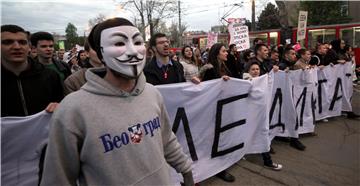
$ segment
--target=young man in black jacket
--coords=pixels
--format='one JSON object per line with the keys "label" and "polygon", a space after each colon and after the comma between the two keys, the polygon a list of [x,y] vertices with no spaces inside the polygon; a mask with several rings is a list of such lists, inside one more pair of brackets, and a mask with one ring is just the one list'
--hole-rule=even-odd
{"label": "young man in black jacket", "polygon": [[33,34],[32,34],[30,38],[32,46],[32,47],[36,48],[37,54],[37,61],[44,65],[45,65],[45,67],[53,70],[57,72],[62,80],[63,82],[71,73],[71,71],[67,63],[61,61],[57,61],[53,56],[54,50],[54,39],[52,35],[50,33],[46,32],[37,32]]}
{"label": "young man in black jacket", "polygon": [[166,84],[174,83],[185,82],[184,72],[183,67],[179,62],[173,61],[169,58],[170,52],[170,42],[165,34],[160,33],[156,33],[150,40],[150,47],[152,51],[154,51],[155,55],[150,62],[147,63],[144,69],[144,73],[146,77],[146,81],[151,84],[155,85]]}
{"label": "young man in black jacket", "polygon": [[1,117],[10,116],[25,116],[34,114],[57,104],[53,102],[60,102],[63,97],[63,87],[59,76],[55,71],[45,68],[44,65],[34,61],[29,57],[27,55],[30,48],[28,42],[27,35],[23,28],[15,25],[3,25],[1,28],[1,81],[1,96],[2,100],[1,109]]}

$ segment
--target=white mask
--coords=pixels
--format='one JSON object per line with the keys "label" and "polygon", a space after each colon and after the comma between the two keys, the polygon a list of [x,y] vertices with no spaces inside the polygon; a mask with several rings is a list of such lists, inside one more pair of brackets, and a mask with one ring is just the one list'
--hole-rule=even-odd
{"label": "white mask", "polygon": [[104,29],[101,33],[101,39],[100,43],[102,56],[105,63],[107,67],[128,77],[133,78],[137,78],[141,73],[145,65],[145,59],[146,50],[143,39],[140,32],[136,27],[130,26],[118,26],[113,28]]}

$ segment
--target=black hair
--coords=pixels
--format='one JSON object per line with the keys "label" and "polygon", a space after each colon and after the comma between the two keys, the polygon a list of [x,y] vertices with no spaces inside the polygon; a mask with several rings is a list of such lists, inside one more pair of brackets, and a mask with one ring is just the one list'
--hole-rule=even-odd
{"label": "black hair", "polygon": [[253,51],[249,49],[247,51],[246,49],[243,53],[243,58],[245,62],[248,62],[250,59],[250,55]]}
{"label": "black hair", "polygon": [[251,66],[256,65],[258,65],[260,68],[260,64],[256,61],[251,61],[253,62],[250,62],[247,69],[245,69],[245,72],[248,73],[249,73],[249,72],[251,68]]}
{"label": "black hair", "polygon": [[30,33],[26,31],[21,27],[16,25],[2,25],[1,28],[1,32],[9,32],[14,33],[21,32],[26,34]]}
{"label": "black hair", "polygon": [[89,47],[88,37],[85,41],[84,46],[84,50],[88,52],[90,51],[90,45]]}
{"label": "black hair", "polygon": [[233,44],[229,45],[229,51],[231,51],[236,45],[237,44]]}
{"label": "black hair", "polygon": [[351,48],[353,47],[348,44],[346,44],[344,48],[345,53],[346,52],[349,51],[350,47]]}
{"label": "black hair", "polygon": [[286,47],[284,50],[284,55],[288,54],[291,50],[294,50],[295,52],[294,48],[290,47]]}
{"label": "black hair", "polygon": [[156,46],[156,40],[157,38],[166,37],[166,35],[162,33],[158,33],[154,34],[150,39],[150,43],[149,41],[150,44],[150,47]]}
{"label": "black hair", "polygon": [[218,54],[220,53],[220,49],[223,47],[225,47],[225,45],[221,43],[214,43],[216,44],[212,45],[209,51],[208,58],[208,63],[210,63],[213,67],[218,76],[220,76],[220,65],[221,65],[217,58]]}
{"label": "black hair", "polygon": [[341,43],[342,39],[337,39],[332,41],[331,42],[332,48],[335,52],[339,54],[340,53],[345,53],[343,49],[342,51],[340,44],[341,46]]}
{"label": "black hair", "polygon": [[181,53],[184,59],[187,59],[185,55],[185,50],[186,48],[190,48],[191,52],[192,52],[192,56],[190,60],[191,60],[191,62],[195,64],[195,59],[194,55],[195,55],[193,50],[192,49],[189,45],[187,45],[183,47],[181,51]]}
{"label": "black hair", "polygon": [[47,32],[38,32],[31,34],[30,39],[32,46],[35,46],[35,48],[40,40],[54,41],[54,39],[52,35],[53,34],[51,34]]}
{"label": "black hair", "polygon": [[126,19],[117,17],[117,18],[108,19],[94,26],[89,35],[89,39],[88,40],[91,48],[95,50],[100,60],[104,57],[102,55],[101,53],[101,49],[102,49],[100,45],[101,36],[101,32],[106,29],[118,26],[134,26],[131,22]]}
{"label": "black hair", "polygon": [[253,44],[256,45],[258,41],[260,41],[261,40],[262,42],[262,39],[258,38],[256,38],[253,40]]}
{"label": "black hair", "polygon": [[307,51],[309,50],[303,48],[299,50],[297,51],[299,52],[297,52],[299,56],[304,55],[306,52]]}
{"label": "black hair", "polygon": [[254,50],[255,54],[256,56],[257,54],[257,53],[261,48],[262,47],[266,47],[267,49],[267,46],[265,44],[261,43],[260,44],[256,44],[254,49],[255,51]]}

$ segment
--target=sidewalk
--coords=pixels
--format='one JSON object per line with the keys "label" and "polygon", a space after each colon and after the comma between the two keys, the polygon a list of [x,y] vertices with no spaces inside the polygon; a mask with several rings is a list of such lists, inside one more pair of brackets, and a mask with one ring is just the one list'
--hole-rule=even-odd
{"label": "sidewalk", "polygon": [[[272,154],[273,161],[283,164],[283,170],[278,172],[263,168],[261,155],[247,155],[245,160],[241,160],[227,170],[236,177],[236,181],[232,183],[225,182],[215,177],[210,178],[200,183],[201,186],[214,185],[292,185],[308,185],[312,186],[323,185],[356,186],[360,185],[360,119],[355,120],[351,120],[341,115],[340,117],[330,118],[328,123],[321,122],[317,122],[315,131],[318,136],[304,136],[300,137],[300,141],[307,147],[305,151],[299,151],[289,146],[287,142],[273,141],[272,145],[277,154]],[[353,109],[358,115],[360,112],[360,94],[359,87],[356,87],[353,96]]]}

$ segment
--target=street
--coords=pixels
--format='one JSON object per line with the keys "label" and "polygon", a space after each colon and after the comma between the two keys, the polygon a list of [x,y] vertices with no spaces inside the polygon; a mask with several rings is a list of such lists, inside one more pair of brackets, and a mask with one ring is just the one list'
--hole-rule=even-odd
{"label": "street", "polygon": [[[236,181],[232,183],[225,182],[216,177],[212,177],[200,183],[201,186],[214,185],[308,185],[342,185],[340,186],[360,185],[360,133],[360,119],[348,119],[344,116],[338,116],[340,117],[330,118],[328,122],[317,122],[315,129],[316,136],[304,135],[300,137],[300,141],[307,147],[305,151],[299,151],[291,147],[288,142],[279,141],[273,140],[272,145],[276,153],[271,155],[274,162],[282,164],[284,168],[280,171],[274,171],[264,168],[262,162],[261,154],[251,155],[247,155],[241,160],[227,170],[236,177]],[[354,88],[354,92],[352,101],[353,111],[358,114],[360,113],[360,86],[358,85]]]}

